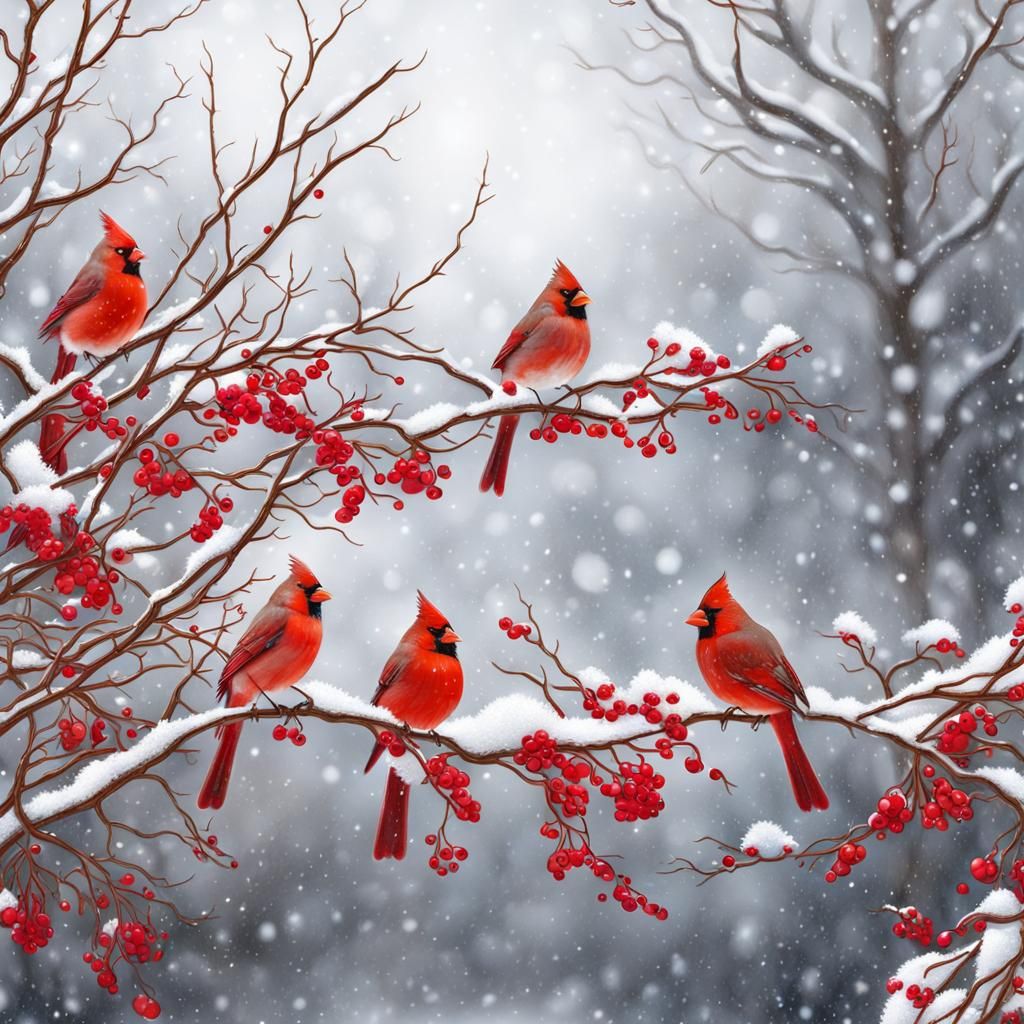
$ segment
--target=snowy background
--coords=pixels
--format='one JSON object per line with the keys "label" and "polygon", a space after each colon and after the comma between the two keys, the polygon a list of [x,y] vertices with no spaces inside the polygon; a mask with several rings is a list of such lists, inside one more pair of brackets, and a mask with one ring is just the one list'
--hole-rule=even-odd
{"label": "snowy background", "polygon": [[[698,730],[704,757],[740,785],[733,797],[674,771],[665,818],[634,833],[598,814],[592,824],[606,851],[627,854],[647,890],[673,913],[663,925],[594,902],[595,889],[582,877],[557,885],[546,876],[538,804],[503,778],[473,777],[484,821],[460,833],[472,856],[455,879],[429,874],[421,840],[403,864],[375,864],[369,855],[384,773],[363,778],[364,744],[342,730],[312,727],[305,749],[270,742],[270,727],[247,727],[228,805],[213,828],[242,865],[229,875],[185,863],[170,849],[162,868],[175,877],[194,871],[186,908],[215,918],[198,929],[175,928],[166,977],[155,980],[168,1019],[235,1022],[393,1021],[684,1022],[868,1021],[878,1012],[884,977],[907,955],[866,908],[904,899],[907,867],[938,874],[972,847],[966,831],[883,844],[850,886],[829,886],[789,865],[717,880],[699,890],[688,876],[654,874],[706,832],[739,840],[753,820],[771,816],[803,842],[861,819],[894,776],[890,760],[836,731],[801,730],[834,806],[812,819],[796,812],[770,731]],[[865,331],[857,290],[841,276],[778,275],[731,226],[712,215],[671,175],[652,169],[630,131],[629,90],[614,78],[581,71],[566,46],[625,65],[635,58],[621,30],[642,23],[643,13],[586,0],[492,2],[372,0],[356,19],[318,96],[325,105],[395,59],[429,54],[420,72],[399,78],[375,106],[378,114],[420,101],[423,109],[394,138],[395,165],[378,154],[346,167],[327,188],[320,221],[288,236],[299,261],[312,266],[318,291],[302,301],[295,330],[345,315],[344,296],[332,284],[346,246],[378,302],[398,270],[419,271],[444,251],[473,193],[487,151],[494,193],[452,271],[416,303],[417,334],[485,372],[508,331],[542,287],[556,256],[568,263],[592,298],[593,362],[641,360],[648,331],[663,318],[694,329],[717,350],[741,358],[781,319],[815,343],[815,356],[799,368],[807,391],[823,401],[838,395],[880,417],[868,381],[858,390],[858,346],[884,344]],[[367,510],[351,533],[361,547],[297,533],[288,544],[247,553],[234,570],[283,571],[288,552],[311,561],[334,596],[316,677],[368,696],[422,589],[462,635],[468,712],[514,686],[489,668],[523,656],[494,626],[521,586],[572,666],[598,665],[623,684],[642,666],[695,681],[694,631],[683,622],[709,583],[727,569],[734,594],[778,635],[805,682],[865,697],[865,680],[838,670],[834,644],[817,636],[847,606],[867,612],[886,647],[909,627],[885,543],[889,531],[849,462],[803,431],[764,437],[712,430],[697,416],[677,425],[679,455],[648,462],[609,443],[530,444],[521,435],[503,500],[477,492],[483,448],[461,453],[442,502],[407,515]],[[219,64],[223,131],[246,141],[276,84],[263,33],[287,42],[297,27],[289,4],[217,0],[175,33],[172,56],[182,73],[194,72],[204,38]],[[942,509],[951,547],[973,546],[938,569],[934,612],[954,618],[970,647],[1003,622],[997,595],[1021,568],[1005,538],[1019,536],[1015,467],[999,482],[1001,515]],[[195,101],[169,112],[155,151],[178,154],[166,170],[169,186],[139,180],[104,194],[102,206],[132,230],[149,257],[143,269],[152,289],[173,266],[169,252],[178,215],[197,220],[210,187],[200,158],[204,127]],[[0,946],[0,1017],[17,1023],[134,1020],[127,1000],[111,1003],[57,936],[48,951],[31,960]],[[0,339],[24,344],[94,244],[95,211],[81,203],[20,267],[0,315]],[[1010,215],[971,272],[986,279],[974,309],[968,285],[929,301],[961,323],[982,325],[946,339],[960,358],[1010,327],[1019,273],[1019,235]],[[110,67],[118,102],[143,110],[168,88],[167,43]],[[786,195],[724,178],[715,198],[755,212],[768,239],[793,226]],[[443,397],[426,378],[395,395],[412,411]],[[98,126],[59,155],[86,165],[108,128]],[[427,798],[414,793],[411,833],[419,839],[436,824]],[[175,781],[194,790],[205,767],[206,751]],[[1012,116],[1020,92],[984,96]],[[953,887],[933,891],[935,912]]]}

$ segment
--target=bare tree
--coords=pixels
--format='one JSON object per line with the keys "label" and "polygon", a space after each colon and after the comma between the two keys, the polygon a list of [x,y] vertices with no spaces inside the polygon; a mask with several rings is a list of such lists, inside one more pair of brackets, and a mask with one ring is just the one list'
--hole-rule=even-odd
{"label": "bare tree", "polygon": [[[651,165],[671,172],[715,215],[727,221],[775,270],[823,278],[844,297],[840,341],[859,402],[874,395],[870,414],[836,444],[864,475],[867,500],[883,510],[874,541],[885,548],[909,623],[923,620],[934,606],[972,608],[987,577],[974,575],[971,562],[993,554],[982,546],[1011,514],[1005,498],[1016,464],[1018,379],[1013,370],[1024,343],[1019,289],[1001,274],[1003,261],[1018,265],[999,237],[1020,238],[1002,219],[1024,169],[1024,149],[1015,138],[1021,92],[1019,47],[1024,29],[1020,0],[969,4],[936,0],[865,0],[864,5],[787,0],[710,0],[702,5],[642,0],[650,21],[633,35],[629,64],[597,64],[579,56],[584,68],[612,72],[638,90],[645,103],[631,108],[633,131]],[[757,230],[754,214],[771,202],[786,203],[783,230],[770,240]],[[970,585],[944,588],[936,566],[955,564]],[[756,184],[755,203],[742,200],[743,181]],[[978,528],[962,532],[965,518]]]}

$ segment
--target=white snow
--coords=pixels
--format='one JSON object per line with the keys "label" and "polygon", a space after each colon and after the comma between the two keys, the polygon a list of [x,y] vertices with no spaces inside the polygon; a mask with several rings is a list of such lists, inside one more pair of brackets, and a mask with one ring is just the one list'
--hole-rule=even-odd
{"label": "white snow", "polygon": [[[179,317],[187,313],[198,303],[200,297],[196,296],[181,301],[165,308],[152,317],[136,337],[143,337],[162,329]],[[202,317],[197,317],[193,322],[202,324]],[[180,346],[173,345],[168,347],[172,349]]]}
{"label": "white snow", "polygon": [[792,835],[787,832],[774,822],[766,820],[761,820],[753,823],[746,832],[740,842],[740,848],[745,850],[749,847],[756,847],[760,856],[769,858],[780,856],[786,846],[793,850],[799,845]]}
{"label": "white snow", "polygon": [[904,633],[902,639],[904,643],[920,645],[922,648],[936,644],[939,640],[944,638],[957,643],[961,637],[957,628],[947,621],[942,619],[934,618]]}
{"label": "white snow", "polygon": [[438,402],[421,410],[407,418],[402,424],[409,435],[420,435],[434,432],[460,414],[462,408],[451,403],[443,402]]}
{"label": "white snow", "polygon": [[1024,576],[1020,576],[1007,587],[1004,599],[1004,606],[1008,612],[1012,606],[1016,604],[1020,604],[1024,607]]}
{"label": "white snow", "polygon": [[44,509],[52,516],[58,516],[74,503],[74,495],[66,489],[40,484],[36,484],[23,489],[13,496],[12,501],[14,505],[23,504],[33,507],[39,507]]}
{"label": "white snow", "polygon": [[23,440],[12,446],[6,454],[5,463],[7,467],[22,488],[34,485],[50,485],[57,482],[58,475],[43,459],[36,443],[30,440]]}
{"label": "white snow", "polygon": [[9,205],[0,211],[0,222],[6,221],[16,216],[23,210],[31,195],[31,189],[27,186],[22,188],[18,194]]}
{"label": "white snow", "polygon": [[157,359],[156,366],[157,370],[162,370],[185,361],[189,355],[193,352],[194,346],[184,343],[168,344],[163,347]]}
{"label": "white snow", "polygon": [[756,357],[760,359],[772,354],[778,349],[799,340],[799,336],[791,327],[777,322],[767,333],[756,350]]}
{"label": "white snow", "polygon": [[590,373],[586,379],[586,383],[605,382],[611,382],[615,383],[634,380],[642,374],[640,365],[615,362],[607,362]]}
{"label": "white snow", "polygon": [[0,911],[1,911],[9,907],[16,907],[18,902],[17,897],[9,890],[5,888],[0,889]]}
{"label": "white snow", "polygon": [[212,537],[190,553],[180,578],[172,583],[153,592],[150,599],[153,605],[176,592],[179,587],[190,582],[208,563],[232,549],[243,532],[241,528],[225,524]]}
{"label": "white snow", "polygon": [[42,667],[50,663],[37,652],[37,651],[25,648],[15,648],[12,652],[10,662],[10,667],[15,670],[21,670]]}
{"label": "white snow", "polygon": [[976,769],[975,774],[989,779],[1005,792],[1020,803],[1024,805],[1024,774],[1012,767],[984,765]]}
{"label": "white snow", "polygon": [[878,639],[877,633],[871,625],[866,622],[856,611],[848,610],[836,616],[831,624],[836,634],[855,634],[863,644],[868,646],[875,645]]}
{"label": "white snow", "polygon": [[24,347],[0,344],[0,353],[20,368],[25,379],[31,389],[37,391],[48,384],[47,379],[35,369],[32,363],[29,351]]}

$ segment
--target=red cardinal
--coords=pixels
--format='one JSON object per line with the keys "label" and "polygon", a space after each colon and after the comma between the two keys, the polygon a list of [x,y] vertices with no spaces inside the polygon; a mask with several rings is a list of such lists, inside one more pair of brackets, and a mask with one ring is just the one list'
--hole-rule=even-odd
{"label": "red cardinal", "polygon": [[[321,604],[332,596],[322,588],[315,575],[303,562],[292,556],[290,560],[290,575],[274,592],[233,651],[222,671],[218,694],[228,707],[243,707],[254,701],[259,695],[285,689],[296,684],[311,667],[320,649],[322,639]],[[199,809],[219,808],[223,805],[242,728],[240,720],[218,728],[219,746],[198,798]]]}
{"label": "red cardinal", "polygon": [[[456,647],[461,639],[453,630],[447,619],[422,593],[418,591],[418,615],[401,639],[383,669],[372,703],[387,709],[397,718],[417,730],[433,730],[455,710],[463,693],[463,674]],[[410,786],[392,767],[389,772],[374,845],[374,859],[394,858],[401,859],[405,857]],[[378,739],[364,769],[368,773],[387,747]]]}
{"label": "red cardinal", "polygon": [[[565,385],[581,371],[590,353],[590,334],[585,308],[591,301],[574,276],[561,261],[557,261],[551,279],[525,315],[513,329],[491,367],[501,370],[503,383],[510,381],[531,389],[538,389]],[[493,448],[480,481],[480,490],[486,492],[492,488],[497,496],[503,495],[512,443],[519,420],[518,415],[506,415],[501,417]]]}
{"label": "red cardinal", "polygon": [[[60,347],[52,382],[56,383],[73,370],[79,353],[101,358],[117,351],[137,333],[147,313],[147,291],[140,275],[140,262],[145,258],[132,237],[105,213],[100,213],[105,235],[71,285],[41,325],[38,336],[43,339],[58,338]],[[45,416],[40,439],[40,449],[45,460],[60,474],[67,470],[63,416]]]}
{"label": "red cardinal", "polygon": [[710,689],[721,700],[750,714],[768,716],[784,756],[797,804],[804,811],[829,808],[829,801],[798,739],[793,720],[793,713],[801,713],[800,705],[808,706],[803,686],[773,634],[751,618],[732,596],[724,575],[705,593],[699,608],[685,621],[699,630],[696,648],[698,665]]}

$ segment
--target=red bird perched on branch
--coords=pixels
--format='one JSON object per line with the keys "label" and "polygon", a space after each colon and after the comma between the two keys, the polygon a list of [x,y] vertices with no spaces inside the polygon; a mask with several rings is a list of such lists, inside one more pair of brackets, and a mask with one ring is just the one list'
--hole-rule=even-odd
{"label": "red bird perched on branch", "polygon": [[[322,638],[321,604],[331,597],[304,563],[292,556],[290,560],[290,575],[274,592],[233,651],[222,671],[218,694],[228,707],[243,707],[254,701],[259,695],[286,689],[296,684],[311,667],[320,649]],[[200,809],[219,808],[223,805],[242,728],[242,722],[232,722],[218,728],[219,745],[197,801]]]}
{"label": "red bird perched on branch", "polygon": [[[147,291],[140,274],[140,262],[145,258],[132,237],[105,213],[100,213],[105,235],[67,290],[41,325],[38,336],[45,340],[57,338],[60,346],[52,382],[56,383],[72,371],[79,354],[102,357],[118,351],[137,333],[147,313]],[[51,415],[44,418],[39,447],[46,462],[60,474],[66,471],[67,463],[63,416]]]}
{"label": "red bird perched on branch", "polygon": [[802,684],[773,634],[751,618],[731,594],[724,574],[705,594],[698,609],[685,621],[699,629],[696,651],[698,664],[708,686],[720,700],[749,714],[768,716],[784,756],[797,804],[802,811],[828,808],[829,801],[799,741],[793,720],[793,713],[802,713],[799,705],[808,706]]}
{"label": "red bird perched on branch", "polygon": [[[422,593],[418,591],[418,615],[401,639],[383,669],[372,704],[385,708],[416,730],[433,730],[455,710],[463,693],[463,673],[456,646],[462,640],[453,630],[447,619]],[[374,859],[405,858],[410,787],[392,766],[389,771],[374,846]],[[368,773],[387,748],[378,738],[364,770]]]}
{"label": "red bird perched on branch", "polygon": [[[501,371],[503,383],[511,382],[534,390],[565,385],[577,375],[585,364],[590,352],[590,333],[585,308],[591,301],[574,276],[561,261],[557,261],[551,279],[525,315],[513,329],[491,366]],[[480,490],[485,492],[492,489],[500,497],[504,491],[511,447],[519,419],[518,415],[503,415],[500,420],[493,448],[480,481]]]}

